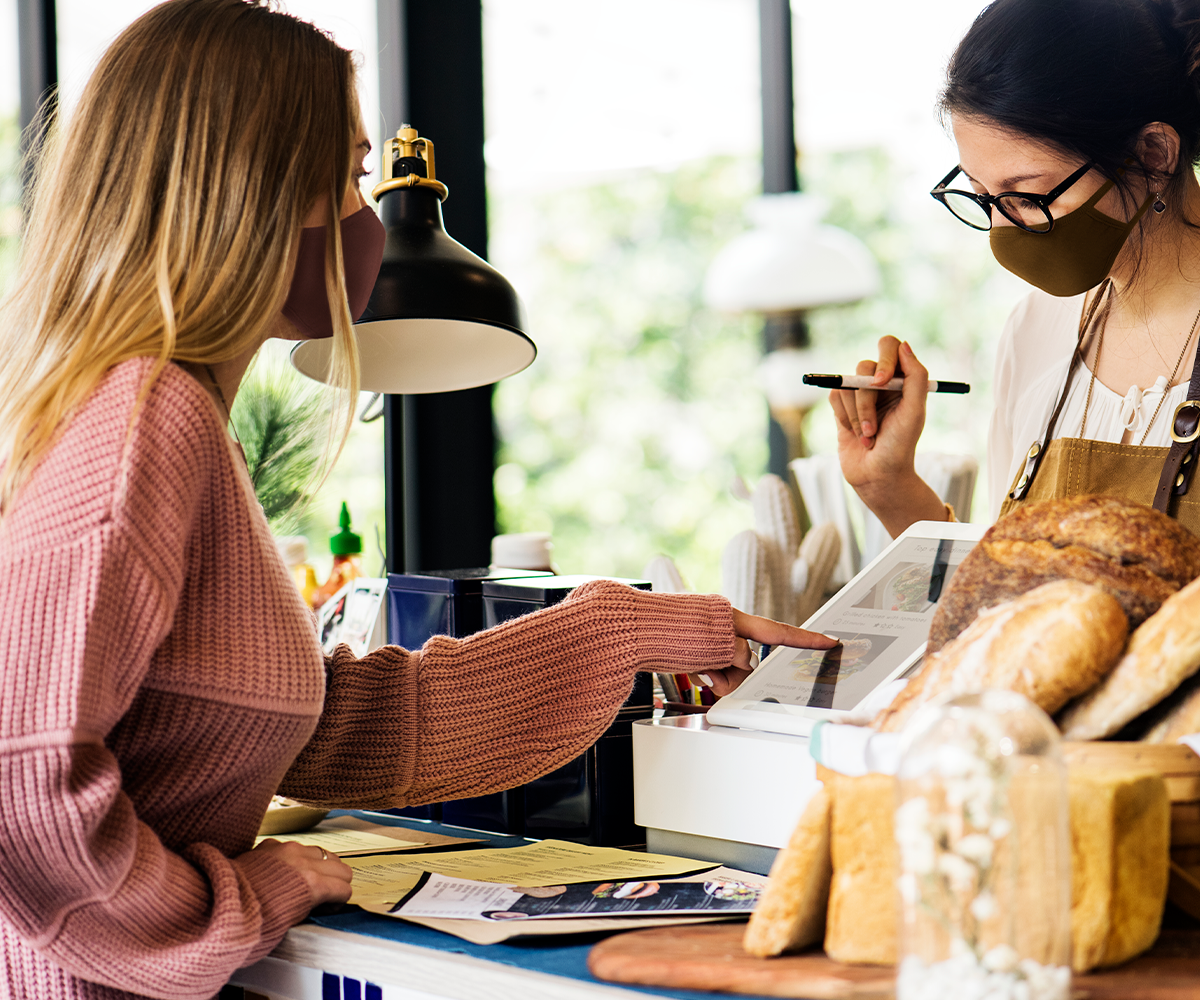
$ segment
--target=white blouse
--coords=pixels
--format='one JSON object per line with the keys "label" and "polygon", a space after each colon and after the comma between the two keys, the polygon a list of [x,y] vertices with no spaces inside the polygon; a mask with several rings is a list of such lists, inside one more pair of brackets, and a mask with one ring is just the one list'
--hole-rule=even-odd
{"label": "white blouse", "polygon": [[[1018,304],[1007,321],[998,350],[993,388],[995,405],[989,430],[988,463],[991,516],[996,519],[1004,498],[1031,444],[1042,440],[1051,413],[1061,391],[1077,338],[1084,295],[1061,298],[1036,290]],[[1170,446],[1169,430],[1175,407],[1186,398],[1191,367],[1186,358],[1180,383],[1167,390],[1167,372],[1148,388],[1132,386],[1123,395],[1096,381],[1089,410],[1085,438],[1118,444],[1128,429],[1136,445],[1166,391],[1167,397],[1144,442],[1148,446]],[[1090,378],[1090,371],[1082,365],[1075,372],[1071,389],[1055,429],[1055,437],[1079,437]]]}

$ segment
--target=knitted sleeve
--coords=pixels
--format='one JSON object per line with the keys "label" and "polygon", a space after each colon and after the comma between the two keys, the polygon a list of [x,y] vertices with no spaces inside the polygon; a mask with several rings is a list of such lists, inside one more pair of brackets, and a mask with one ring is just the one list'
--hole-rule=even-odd
{"label": "knitted sleeve", "polygon": [[652,669],[696,671],[729,666],[735,648],[730,604],[719,596],[646,593],[613,581],[594,581],[578,588],[562,603],[463,639],[435,636],[417,653],[389,645],[357,660],[342,646],[329,661],[325,709],[316,733],[290,769],[280,793],[308,801],[366,808],[395,807],[485,794],[531,781],[576,757],[602,735],[631,691],[635,671]]}
{"label": "knitted sleeve", "polygon": [[[58,968],[43,967],[37,996],[64,995],[62,972],[119,989],[162,998],[211,998],[235,969],[268,949],[306,912],[309,896],[301,878],[284,865],[262,855],[228,859],[212,846],[198,845],[173,853],[140,818],[123,788],[120,766],[104,740],[137,697],[154,655],[174,619],[190,525],[213,457],[193,423],[156,389],[145,404],[156,419],[141,418],[127,441],[126,428],[136,384],[117,401],[104,391],[80,414],[22,494],[0,531],[0,905],[0,927]],[[29,985],[30,972],[9,967],[9,975]]]}

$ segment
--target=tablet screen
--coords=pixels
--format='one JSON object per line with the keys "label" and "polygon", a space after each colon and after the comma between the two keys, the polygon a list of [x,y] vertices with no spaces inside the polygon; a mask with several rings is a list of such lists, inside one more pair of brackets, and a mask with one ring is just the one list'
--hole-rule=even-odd
{"label": "tablet screen", "polygon": [[883,557],[857,577],[804,626],[842,639],[842,645],[826,652],[783,648],[773,651],[733,695],[737,700],[840,710],[851,710],[922,650],[937,603],[961,561],[975,545],[975,540],[911,537],[898,539]]}

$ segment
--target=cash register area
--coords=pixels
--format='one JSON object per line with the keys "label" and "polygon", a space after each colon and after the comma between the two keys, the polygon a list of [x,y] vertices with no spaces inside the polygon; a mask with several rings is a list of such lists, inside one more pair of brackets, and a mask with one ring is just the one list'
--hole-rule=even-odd
{"label": "cash register area", "polygon": [[[652,676],[643,673],[608,732],[581,757],[530,784],[498,794],[387,813],[334,811],[329,817],[349,816],[424,840],[469,839],[440,850],[520,847],[548,839],[682,857],[765,875],[818,784],[806,737],[709,725],[702,706],[671,716],[655,706]],[[601,934],[514,939],[496,944],[476,944],[428,927],[347,905],[336,912],[318,913],[290,931],[271,957],[234,975],[221,1000],[476,1000],[566,1000],[643,995],[686,998],[702,996],[694,991],[616,985],[595,979],[587,969],[587,954]],[[434,634],[465,635],[558,602],[591,577],[553,575],[549,572],[485,568],[389,576],[386,598],[389,640],[412,649]],[[634,586],[650,590],[649,580],[624,580]]]}

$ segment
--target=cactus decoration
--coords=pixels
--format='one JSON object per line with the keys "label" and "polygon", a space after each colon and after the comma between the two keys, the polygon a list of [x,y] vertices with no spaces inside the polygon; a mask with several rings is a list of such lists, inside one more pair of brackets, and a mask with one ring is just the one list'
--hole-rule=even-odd
{"label": "cactus decoration", "polygon": [[798,515],[788,487],[777,475],[763,475],[750,498],[756,528],[734,535],[722,554],[722,593],[740,610],[794,624],[807,620],[822,604],[841,551],[842,541],[837,526],[830,522],[817,525],[801,539]]}
{"label": "cactus decoration", "polygon": [[765,551],[766,569],[769,578],[771,598],[766,611],[760,613],[780,621],[795,622],[795,603],[790,580],[792,563],[796,559],[801,538],[798,515],[788,487],[778,476],[768,474],[761,478],[751,497],[756,532],[762,540]]}
{"label": "cactus decoration", "polygon": [[677,566],[669,556],[659,554],[652,559],[647,564],[643,572],[643,577],[651,582],[653,591],[663,593],[685,593],[689,590]]}
{"label": "cactus decoration", "polygon": [[795,625],[807,620],[819,609],[826,599],[832,577],[841,553],[842,542],[839,530],[833,522],[825,522],[813,527],[805,536],[799,548],[799,555],[792,565],[791,581],[792,591],[796,601],[796,612]]}
{"label": "cactus decoration", "polygon": [[772,574],[768,565],[769,557],[767,540],[753,530],[746,530],[735,535],[726,546],[722,555],[722,592],[736,608],[750,614],[774,617],[774,593],[772,587]]}

